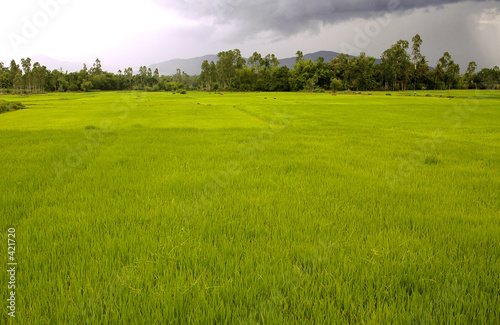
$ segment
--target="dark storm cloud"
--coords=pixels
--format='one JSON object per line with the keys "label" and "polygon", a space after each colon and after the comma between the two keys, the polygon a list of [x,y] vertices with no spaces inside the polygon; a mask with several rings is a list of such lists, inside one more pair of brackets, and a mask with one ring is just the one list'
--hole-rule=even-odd
{"label": "dark storm cloud", "polygon": [[335,0],[331,1],[319,0],[280,0],[276,1],[262,0],[247,1],[241,0],[154,0],[165,7],[174,9],[185,16],[197,19],[205,17],[212,17],[217,25],[231,24],[236,26],[237,30],[246,34],[268,31],[276,32],[283,36],[289,36],[307,30],[316,30],[321,23],[332,24],[355,18],[366,18],[380,16],[388,13],[395,14],[401,14],[416,9],[453,3],[470,2],[478,2],[483,0],[468,1],[452,0],[437,1],[429,0],[374,0],[370,1],[356,0]]}

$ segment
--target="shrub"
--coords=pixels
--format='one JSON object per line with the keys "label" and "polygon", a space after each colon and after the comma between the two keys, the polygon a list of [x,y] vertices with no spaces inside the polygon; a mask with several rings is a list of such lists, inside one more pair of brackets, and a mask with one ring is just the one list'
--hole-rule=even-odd
{"label": "shrub", "polygon": [[14,102],[0,101],[0,113],[2,113],[14,111],[27,108],[22,103],[18,102]]}
{"label": "shrub", "polygon": [[425,164],[430,165],[434,165],[438,164],[439,161],[437,157],[433,156],[427,156],[424,161]]}
{"label": "shrub", "polygon": [[74,84],[72,84],[68,87],[68,91],[73,92],[75,92],[79,90],[79,89],[78,85]]}
{"label": "shrub", "polygon": [[90,81],[86,81],[81,84],[81,90],[85,92],[89,92],[93,87],[93,85]]}
{"label": "shrub", "polygon": [[331,81],[331,82],[330,86],[333,92],[346,90],[344,88],[343,82],[338,79],[334,78]]}

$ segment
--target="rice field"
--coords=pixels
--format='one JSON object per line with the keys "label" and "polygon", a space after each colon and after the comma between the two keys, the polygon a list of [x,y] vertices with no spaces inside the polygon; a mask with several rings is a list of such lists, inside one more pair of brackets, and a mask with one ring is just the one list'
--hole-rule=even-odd
{"label": "rice field", "polygon": [[0,114],[0,212],[2,263],[7,270],[7,229],[15,228],[16,258],[15,318],[7,316],[9,272],[2,272],[0,296],[4,304],[0,323],[13,324],[499,324],[500,307],[500,91],[410,92],[390,93],[216,93],[192,92],[185,94],[129,92],[62,93],[27,96],[0,95],[0,100],[23,102],[27,109]]}

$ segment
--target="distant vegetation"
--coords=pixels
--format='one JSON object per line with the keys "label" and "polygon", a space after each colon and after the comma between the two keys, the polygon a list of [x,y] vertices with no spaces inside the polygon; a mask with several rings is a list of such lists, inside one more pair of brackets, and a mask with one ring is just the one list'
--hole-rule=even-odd
{"label": "distant vegetation", "polygon": [[500,89],[500,69],[496,66],[490,69],[486,68],[477,72],[477,64],[473,60],[469,63],[464,73],[460,75],[460,68],[447,51],[436,63],[434,69],[430,68],[425,56],[419,51],[423,40],[416,34],[411,43],[402,39],[381,54],[381,64],[376,64],[376,59],[363,53],[358,57],[341,54],[326,63],[321,56],[316,61],[304,60],[301,50],[296,52],[296,63],[293,69],[280,65],[274,53],[263,56],[256,52],[246,61],[238,49],[218,53],[218,63],[203,61],[201,75],[191,76],[179,70],[172,76],[160,76],[159,71],[142,66],[136,74],[130,67],[115,74],[102,70],[101,63],[98,58],[89,70],[85,64],[81,71],[69,73],[59,70],[49,71],[37,62],[32,65],[29,58],[21,60],[21,68],[13,59],[7,68],[0,61],[0,88],[3,92],[26,93],[107,90],[132,90],[163,91],[202,90],[213,91],[224,90],[247,91],[319,91],[330,90],[334,91],[419,90],[470,89]]}

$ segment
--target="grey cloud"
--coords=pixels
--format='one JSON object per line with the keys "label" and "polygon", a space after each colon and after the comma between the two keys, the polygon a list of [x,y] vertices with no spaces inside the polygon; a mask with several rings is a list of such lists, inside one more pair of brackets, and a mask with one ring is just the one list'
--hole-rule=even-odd
{"label": "grey cloud", "polygon": [[305,31],[313,31],[318,29],[321,24],[332,24],[356,18],[365,18],[383,15],[387,13],[400,14],[416,9],[432,6],[439,6],[452,3],[471,2],[479,2],[485,0],[474,0],[470,1],[450,0],[439,1],[431,0],[374,0],[370,1],[362,0],[336,0],[332,1],[316,0],[279,0],[275,1],[263,0],[246,1],[241,0],[153,0],[160,5],[173,9],[186,16],[196,19],[204,17],[212,17],[217,25],[230,25],[234,29],[234,34],[251,35],[264,31],[274,32],[278,35],[286,37]]}

